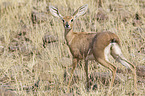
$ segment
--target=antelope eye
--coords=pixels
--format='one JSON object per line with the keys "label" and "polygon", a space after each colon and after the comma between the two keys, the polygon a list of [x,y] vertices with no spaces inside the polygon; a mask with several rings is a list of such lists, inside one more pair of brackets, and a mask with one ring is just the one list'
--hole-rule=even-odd
{"label": "antelope eye", "polygon": [[71,19],[71,22],[73,22],[73,19]]}
{"label": "antelope eye", "polygon": [[66,22],[64,21],[66,20],[62,19],[63,22]]}

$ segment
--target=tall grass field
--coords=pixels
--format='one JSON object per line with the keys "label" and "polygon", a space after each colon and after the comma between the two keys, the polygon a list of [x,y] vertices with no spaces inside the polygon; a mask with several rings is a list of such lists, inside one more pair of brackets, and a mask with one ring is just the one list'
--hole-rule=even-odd
{"label": "tall grass field", "polygon": [[[49,11],[49,4],[58,8],[60,13],[64,16],[68,16],[72,15],[74,11],[78,8],[83,5],[88,4],[88,9],[86,13],[75,20],[73,28],[75,32],[96,32],[110,31],[116,34],[120,38],[122,51],[125,57],[136,66],[145,66],[145,0],[0,0],[0,95],[1,93],[5,96],[106,96],[109,86],[109,84],[102,83],[101,79],[96,79],[95,80],[96,76],[91,74],[100,73],[109,73],[111,76],[111,72],[106,68],[102,66],[98,63],[94,61],[89,61],[89,77],[94,78],[94,79],[90,79],[92,83],[89,92],[86,89],[86,81],[84,67],[84,61],[79,62],[75,70],[69,93],[67,93],[67,88],[68,80],[70,76],[72,60],[72,56],[67,45],[66,44],[64,36],[64,30],[63,25],[61,20],[51,15]],[[133,96],[133,78],[131,73],[126,70],[126,68],[109,56],[110,62],[117,66],[117,68],[124,70],[122,73],[118,73],[118,77],[121,79],[121,83],[115,83],[112,90],[111,96]],[[145,96],[145,77],[137,77],[138,91],[138,96]],[[10,91],[11,95],[4,95]]]}

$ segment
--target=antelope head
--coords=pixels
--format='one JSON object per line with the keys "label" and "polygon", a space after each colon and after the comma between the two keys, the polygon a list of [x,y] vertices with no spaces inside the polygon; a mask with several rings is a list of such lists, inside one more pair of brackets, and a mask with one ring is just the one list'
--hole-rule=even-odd
{"label": "antelope head", "polygon": [[59,13],[58,9],[52,6],[49,6],[49,9],[52,15],[61,19],[63,23],[63,25],[66,31],[67,30],[71,30],[73,27],[73,21],[78,17],[81,15],[82,15],[87,11],[88,5],[86,5],[88,4],[84,5],[78,8],[72,15],[73,16],[64,16],[64,17]]}

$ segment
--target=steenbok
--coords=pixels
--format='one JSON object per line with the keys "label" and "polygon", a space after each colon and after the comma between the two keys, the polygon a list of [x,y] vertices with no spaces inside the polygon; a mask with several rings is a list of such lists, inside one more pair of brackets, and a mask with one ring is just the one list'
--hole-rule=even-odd
{"label": "steenbok", "polygon": [[84,60],[85,62],[85,70],[86,74],[87,88],[89,88],[89,84],[88,69],[88,60],[94,60],[102,65],[112,71],[112,76],[109,88],[110,90],[113,86],[113,85],[116,73],[117,67],[111,63],[110,63],[108,59],[108,55],[111,54],[115,60],[116,60],[126,67],[130,69],[133,73],[134,79],[134,86],[135,90],[137,89],[136,76],[136,67],[128,61],[126,59],[123,55],[121,51],[120,41],[117,35],[113,33],[106,31],[108,32],[102,32],[98,33],[94,32],[93,33],[89,32],[74,32],[73,29],[73,23],[75,19],[81,15],[82,15],[87,11],[88,5],[84,5],[80,7],[74,12],[72,16],[67,16],[63,17],[59,12],[58,9],[52,6],[49,6],[50,13],[56,17],[60,18],[62,21],[64,28],[64,34],[66,41],[71,53],[73,58],[72,63],[73,67],[71,73],[68,84],[68,90],[72,80],[73,74],[79,60]]}

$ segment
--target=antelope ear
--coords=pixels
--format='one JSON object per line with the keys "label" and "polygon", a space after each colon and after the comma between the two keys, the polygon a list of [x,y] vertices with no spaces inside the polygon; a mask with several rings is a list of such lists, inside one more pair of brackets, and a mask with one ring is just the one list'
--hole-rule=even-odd
{"label": "antelope ear", "polygon": [[74,20],[75,19],[81,15],[82,15],[87,11],[88,5],[87,3],[86,5],[84,5],[80,7],[74,12],[72,16],[74,16]]}
{"label": "antelope ear", "polygon": [[62,19],[63,18],[61,14],[59,13],[58,9],[53,6],[50,5],[49,8],[50,13],[54,16]]}

